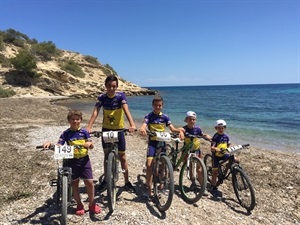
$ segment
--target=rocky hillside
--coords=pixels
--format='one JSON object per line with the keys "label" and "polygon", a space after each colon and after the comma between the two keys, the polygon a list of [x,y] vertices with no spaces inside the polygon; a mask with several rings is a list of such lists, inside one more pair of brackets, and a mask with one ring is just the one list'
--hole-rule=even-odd
{"label": "rocky hillside", "polygon": [[[42,60],[37,57],[35,73],[39,76],[32,77],[21,71],[16,69],[8,63],[13,58],[25,47],[19,47],[15,45],[1,42],[0,55],[2,60],[0,60],[0,87],[3,89],[13,89],[16,93],[15,97],[26,96],[62,96],[82,98],[85,97],[94,97],[105,90],[104,81],[107,75],[112,72],[99,62],[95,63],[88,62],[86,56],[79,53],[65,50],[59,50],[59,56],[51,57],[51,60]],[[150,95],[155,94],[155,91],[140,87],[137,85],[123,79],[119,75],[119,91],[123,91],[128,95]],[[65,70],[62,69],[62,64],[67,61],[71,61],[76,63],[80,67],[84,74],[83,77],[75,76]]]}

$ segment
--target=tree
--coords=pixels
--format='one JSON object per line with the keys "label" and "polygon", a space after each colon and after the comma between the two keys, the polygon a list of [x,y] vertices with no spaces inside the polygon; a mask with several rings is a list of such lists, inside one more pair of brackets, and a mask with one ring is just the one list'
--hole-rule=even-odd
{"label": "tree", "polygon": [[21,71],[25,72],[26,74],[30,76],[34,76],[35,73],[32,70],[37,68],[36,62],[34,56],[30,54],[27,50],[21,50],[15,57],[11,59],[11,62],[15,69]]}

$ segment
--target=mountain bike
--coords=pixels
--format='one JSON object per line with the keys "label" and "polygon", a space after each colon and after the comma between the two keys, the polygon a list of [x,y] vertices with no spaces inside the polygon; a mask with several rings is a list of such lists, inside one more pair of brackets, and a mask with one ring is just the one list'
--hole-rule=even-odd
{"label": "mountain bike", "polygon": [[[220,185],[232,174],[232,185],[236,196],[240,205],[245,208],[248,212],[254,209],[255,205],[255,193],[252,185],[250,179],[239,163],[234,160],[234,154],[249,146],[249,144],[243,145],[237,145],[223,150],[224,154],[226,152],[232,155],[227,159],[220,161],[218,168],[218,173],[216,186]],[[210,154],[206,154],[204,158],[204,162],[206,166],[207,170],[207,174],[208,180],[211,183],[212,176],[213,160],[214,155]]]}
{"label": "mountain bike", "polygon": [[151,136],[155,136],[157,141],[159,142],[156,149],[156,154],[153,160],[152,175],[153,173],[153,182],[154,202],[159,210],[159,211],[163,212],[169,209],[171,205],[173,199],[174,191],[174,179],[173,168],[169,158],[166,154],[165,149],[164,151],[165,142],[170,141],[169,136],[167,132],[157,132],[147,131],[147,135]]}
{"label": "mountain bike", "polygon": [[203,195],[206,189],[207,181],[207,174],[206,167],[202,159],[197,156],[194,149],[194,144],[193,140],[196,138],[205,138],[202,136],[197,135],[185,134],[186,137],[191,138],[191,141],[179,148],[179,143],[184,142],[179,139],[177,134],[171,134],[171,139],[175,144],[175,148],[173,145],[169,144],[166,145],[166,150],[167,154],[171,161],[174,171],[179,170],[180,166],[181,166],[179,178],[179,187],[183,200],[190,204],[193,204],[199,200]]}
{"label": "mountain bike", "polygon": [[118,133],[121,132],[127,132],[130,130],[126,129],[121,129],[123,130],[111,131],[96,131],[89,133],[92,134],[97,138],[102,137],[104,142],[108,146],[105,148],[105,152],[106,150],[108,155],[106,162],[106,168],[105,179],[107,183],[107,192],[108,202],[109,212],[113,212],[115,208],[117,199],[117,191],[116,187],[117,187],[116,183],[118,182],[119,178],[119,173],[123,172],[125,172],[119,169],[120,167],[119,163],[120,163],[118,152]]}
{"label": "mountain bike", "polygon": [[[71,176],[72,174],[72,168],[67,166],[67,159],[70,159],[74,157],[74,148],[77,146],[69,146],[65,145],[61,146],[55,145],[50,145],[49,148],[45,149],[41,146],[36,146],[36,149],[49,150],[54,150],[54,158],[55,160],[56,158],[58,167],[57,172],[57,178],[53,179],[49,182],[51,186],[55,186],[57,187],[56,198],[56,203],[60,205],[61,211],[61,223],[62,225],[66,225],[67,223],[67,210],[70,205],[71,205],[72,195],[72,184],[71,186],[72,180]],[[62,164],[61,162],[62,159]]]}

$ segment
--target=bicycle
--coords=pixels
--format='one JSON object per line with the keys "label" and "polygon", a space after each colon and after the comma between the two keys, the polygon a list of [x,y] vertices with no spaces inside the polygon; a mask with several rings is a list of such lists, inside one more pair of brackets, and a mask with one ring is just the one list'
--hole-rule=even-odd
{"label": "bicycle", "polygon": [[165,146],[165,142],[169,141],[168,133],[164,132],[157,132],[147,131],[147,135],[152,136],[156,136],[156,140],[159,142],[157,148],[155,157],[153,159],[153,168],[152,166],[153,182],[154,202],[161,213],[168,210],[171,205],[173,199],[174,191],[174,179],[173,168],[169,158],[163,150],[164,146]]}
{"label": "bicycle", "polygon": [[118,133],[121,132],[125,132],[125,133],[129,131],[129,129],[121,129],[123,130],[111,131],[94,131],[89,134],[93,134],[96,138],[102,137],[107,146],[104,151],[107,151],[108,156],[106,162],[106,168],[105,179],[107,183],[107,192],[108,202],[109,212],[113,212],[116,206],[117,196],[117,191],[116,187],[117,187],[116,183],[118,182],[119,178],[119,173],[123,172],[125,172],[119,169],[120,165],[119,164],[120,162],[118,152]]}
{"label": "bicycle", "polygon": [[[57,161],[58,166],[57,171],[57,178],[49,181],[50,186],[55,186],[57,187],[56,196],[56,203],[60,205],[61,209],[61,223],[62,225],[66,225],[67,223],[67,210],[70,205],[71,205],[72,197],[72,184],[71,186],[72,178],[71,179],[72,172],[72,168],[67,166],[67,159],[70,159],[74,157],[74,148],[76,148],[76,146],[69,146],[65,145],[61,146],[55,145],[51,145],[46,149],[41,145],[42,146],[36,146],[36,149],[48,150],[55,150],[54,157]],[[60,163],[61,158],[62,159],[62,163]]]}
{"label": "bicycle", "polygon": [[[237,145],[223,150],[224,154],[226,152],[232,155],[227,159],[220,161],[218,168],[218,173],[216,186],[220,185],[232,174],[232,185],[236,196],[240,205],[246,209],[249,212],[254,209],[255,205],[255,193],[249,177],[240,165],[239,162],[234,161],[234,154],[249,146],[249,144],[243,145]],[[204,162],[206,166],[207,170],[207,174],[208,180],[211,184],[212,175],[213,161],[213,154],[206,154],[204,158]]]}
{"label": "bicycle", "polygon": [[[179,178],[179,187],[183,200],[190,204],[193,204],[199,200],[203,195],[206,189],[207,181],[207,174],[206,167],[202,159],[198,157],[194,150],[193,152],[194,144],[194,138],[205,138],[202,136],[197,135],[185,134],[186,137],[191,138],[191,141],[179,148],[179,143],[184,142],[179,139],[177,134],[170,134],[172,139],[175,143],[175,147],[169,144],[166,144],[167,154],[171,161],[174,171],[177,170],[179,171],[179,167],[181,166]],[[182,155],[178,158],[179,153]]]}

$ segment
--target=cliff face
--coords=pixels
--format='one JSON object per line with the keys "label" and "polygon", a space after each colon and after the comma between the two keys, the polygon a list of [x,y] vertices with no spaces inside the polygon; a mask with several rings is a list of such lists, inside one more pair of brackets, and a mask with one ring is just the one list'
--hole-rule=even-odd
{"label": "cliff face", "polygon": [[[0,85],[3,89],[7,88],[13,89],[16,93],[15,97],[38,96],[61,96],[82,98],[89,97],[94,97],[105,91],[104,82],[106,76],[104,66],[100,64],[96,65],[88,62],[82,54],[65,50],[61,50],[61,54],[57,57],[53,57],[48,61],[37,61],[37,67],[36,71],[39,75],[39,77],[32,78],[21,72],[16,70],[12,67],[5,67],[0,63]],[[119,86],[118,90],[124,92],[128,95],[151,95],[155,94],[155,91],[140,87],[137,85],[125,80],[118,76],[119,80]],[[67,60],[71,60],[75,62],[79,65],[84,73],[84,77],[82,78],[73,76],[73,75],[61,69],[61,63]],[[16,56],[20,49],[14,45],[6,44],[0,52],[5,58],[12,58]]]}

